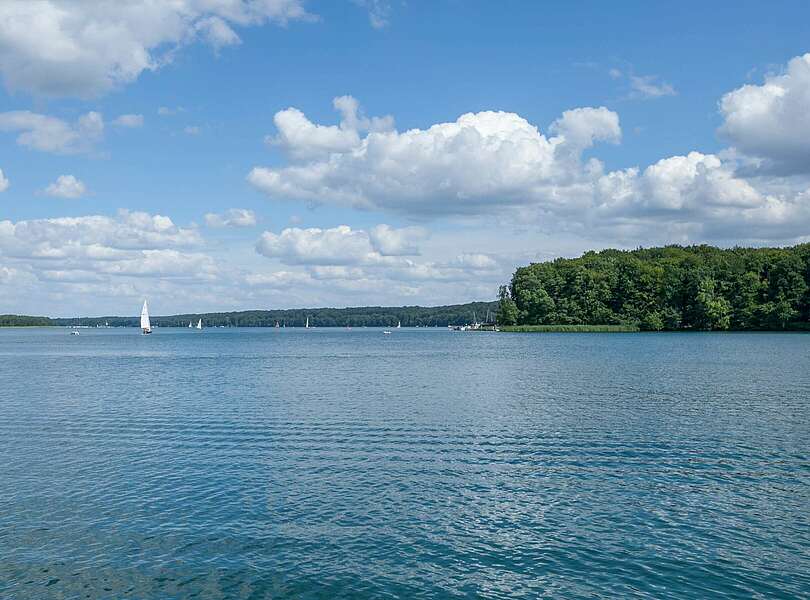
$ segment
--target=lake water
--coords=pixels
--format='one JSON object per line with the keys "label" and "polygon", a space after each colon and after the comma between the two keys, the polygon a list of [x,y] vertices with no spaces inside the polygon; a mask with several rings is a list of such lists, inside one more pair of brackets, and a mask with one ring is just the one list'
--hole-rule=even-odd
{"label": "lake water", "polygon": [[0,599],[90,598],[692,598],[799,598],[810,593],[810,334],[495,334],[401,329],[388,336],[379,330],[161,329],[146,337],[134,329],[84,330],[76,337],[62,329],[0,330]]}

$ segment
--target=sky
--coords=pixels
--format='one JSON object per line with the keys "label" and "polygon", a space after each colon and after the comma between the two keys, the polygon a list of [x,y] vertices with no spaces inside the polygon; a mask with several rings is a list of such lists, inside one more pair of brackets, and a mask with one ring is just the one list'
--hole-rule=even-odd
{"label": "sky", "polygon": [[492,299],[518,266],[591,250],[673,244],[788,245],[810,241],[810,10],[808,2],[487,2],[480,0],[4,0],[0,13],[0,313],[56,315],[135,315],[146,297],[154,314],[323,306],[432,305]]}

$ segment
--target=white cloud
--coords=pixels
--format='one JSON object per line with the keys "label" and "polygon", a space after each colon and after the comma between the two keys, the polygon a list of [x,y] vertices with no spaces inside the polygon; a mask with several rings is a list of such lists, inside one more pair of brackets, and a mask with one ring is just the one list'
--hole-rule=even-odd
{"label": "white cloud", "polygon": [[333,266],[348,265],[384,266],[403,264],[399,257],[419,255],[418,242],[427,238],[427,231],[419,227],[394,228],[388,225],[380,224],[368,230],[354,229],[346,225],[326,229],[316,228],[303,229],[295,227],[283,229],[278,235],[265,230],[256,246],[257,252],[271,258],[277,258],[286,264],[321,265]]}
{"label": "white cloud", "polygon": [[222,273],[213,258],[197,249],[203,243],[196,229],[176,226],[169,217],[121,210],[115,217],[98,215],[14,221],[0,219],[0,261],[5,270],[1,277],[14,278],[15,285],[0,301],[9,310],[8,302],[17,301],[16,310],[30,311],[34,308],[51,314],[61,306],[70,313],[85,304],[98,315],[97,301],[102,297],[110,300],[104,311],[117,306],[120,312],[122,298],[143,297],[144,293],[187,300],[193,285],[198,285],[197,297],[204,297],[206,288],[222,278]]}
{"label": "white cloud", "polygon": [[369,241],[374,250],[384,256],[411,256],[420,254],[417,243],[427,238],[429,234],[427,230],[421,227],[408,227],[397,229],[385,224],[380,224],[368,230]]}
{"label": "white cloud", "polygon": [[810,87],[810,53],[791,59],[783,73],[766,77],[763,85],[745,85],[724,95],[720,102],[720,111],[725,119],[719,131],[739,152],[764,161],[763,168],[790,173],[810,173]]}
{"label": "white cloud", "polygon": [[0,169],[0,192],[7,190],[10,184],[9,181],[2,171],[2,169]]}
{"label": "white cloud", "polygon": [[333,265],[359,264],[373,259],[375,253],[367,233],[362,230],[352,230],[350,226],[342,225],[331,229],[310,228],[306,229],[294,228],[286,228],[279,235],[265,230],[256,246],[256,251],[267,257],[278,258],[286,264]]}
{"label": "white cloud", "polygon": [[202,132],[201,127],[197,126],[186,126],[183,130],[185,134],[193,136],[199,135]]}
{"label": "white cloud", "polygon": [[101,260],[118,257],[122,252],[172,248],[192,247],[199,244],[201,239],[196,229],[177,227],[168,216],[121,210],[115,218],[100,215],[29,220],[14,222],[8,220],[0,221],[0,254],[21,258],[67,258],[72,256],[87,257]]}
{"label": "white cloud", "polygon": [[257,221],[255,213],[248,209],[236,208],[232,208],[220,214],[212,213],[208,213],[204,215],[206,226],[217,228],[226,227],[251,227],[255,225]]}
{"label": "white cloud", "polygon": [[497,267],[497,262],[491,257],[485,254],[479,253],[465,253],[457,256],[449,265],[452,266],[474,270],[489,270]]}
{"label": "white cloud", "polygon": [[225,20],[217,16],[213,16],[202,19],[195,24],[195,29],[202,34],[212,47],[218,50],[226,46],[236,45],[242,42],[238,35],[228,24]]}
{"label": "white cloud", "polygon": [[27,111],[10,111],[0,113],[0,131],[11,132],[20,132],[16,140],[19,145],[46,152],[65,154],[73,154],[91,151],[96,143],[102,139],[104,131],[104,123],[101,114],[92,111],[80,116],[73,125],[58,118]]}
{"label": "white cloud", "polygon": [[134,81],[144,71],[157,69],[170,61],[177,48],[200,37],[216,48],[237,43],[240,39],[232,27],[244,27],[272,22],[283,25],[291,21],[312,18],[304,9],[302,0],[174,0],[170,1],[132,0],[123,3],[105,0],[7,0],[0,4],[0,70],[7,88],[12,91],[21,90],[44,96],[93,96]]}
{"label": "white cloud", "polygon": [[594,108],[587,107],[564,111],[562,116],[550,126],[549,131],[560,136],[557,140],[557,150],[563,149],[578,158],[582,151],[593,146],[598,140],[618,144],[621,140],[621,131],[618,114],[604,107]]}
{"label": "white cloud", "polygon": [[669,83],[662,81],[659,82],[657,76],[643,76],[629,75],[630,86],[636,96],[643,98],[658,98],[666,96],[673,96],[677,93],[674,87]]}
{"label": "white cloud", "polygon": [[71,199],[76,199],[82,197],[86,192],[86,188],[85,184],[72,175],[60,175],[57,180],[46,187],[44,191],[47,195],[57,197]]}
{"label": "white cloud", "polygon": [[130,128],[138,128],[142,127],[144,123],[144,119],[143,115],[139,114],[124,114],[121,115],[113,121],[113,124],[121,127]]}
{"label": "white cloud", "polygon": [[332,126],[314,124],[299,109],[291,108],[277,112],[273,118],[278,132],[277,136],[269,136],[265,139],[269,144],[280,146],[288,156],[296,160],[306,160],[325,157],[332,153],[345,153],[360,145],[360,133],[367,131],[387,131],[393,128],[393,118],[389,116],[368,118],[361,111],[358,103],[352,96],[340,96],[333,100],[333,107],[342,114],[341,124]]}
{"label": "white cloud", "polygon": [[[462,115],[455,121],[407,131],[368,131],[356,144],[307,160],[292,152],[288,166],[253,168],[247,179],[274,199],[291,199],[407,214],[419,217],[493,215],[502,223],[535,227],[546,232],[565,232],[614,240],[625,244],[675,241],[790,242],[799,239],[809,224],[806,184],[781,181],[753,181],[740,174],[732,153],[719,155],[696,152],[665,158],[645,168],[634,167],[607,172],[597,158],[583,159],[582,154],[598,142],[619,143],[622,134],[617,114],[603,107],[568,110],[548,127],[549,137],[515,113],[489,112]],[[305,135],[296,146],[307,147],[309,138]]]}
{"label": "white cloud", "polygon": [[[518,114],[492,111],[462,115],[456,122],[436,124],[425,130],[393,131],[371,131],[356,144],[348,144],[341,150],[335,144],[327,157],[305,161],[301,152],[291,152],[292,165],[280,168],[256,167],[247,178],[254,186],[274,198],[336,203],[367,209],[384,209],[423,215],[458,214],[479,214],[503,205],[521,205],[546,195],[547,187],[557,181],[571,179],[571,161],[577,161],[581,152],[597,141],[617,142],[621,134],[617,115],[601,106],[568,111],[551,126],[558,136],[549,139]],[[294,144],[297,149],[315,147],[318,136],[305,134]]]}
{"label": "white cloud", "polygon": [[383,224],[369,230],[355,229],[344,225],[328,229],[312,228],[308,229],[288,228],[277,234],[265,232],[256,245],[257,252],[269,258],[277,259],[285,265],[305,269],[301,271],[282,270],[275,273],[248,276],[246,280],[250,286],[277,288],[294,285],[309,295],[328,289],[330,296],[365,292],[364,304],[389,296],[394,304],[401,303],[403,297],[432,294],[436,297],[462,298],[454,295],[472,289],[471,284],[487,289],[485,297],[491,297],[499,282],[505,279],[513,265],[503,267],[490,256],[479,253],[462,253],[447,261],[426,260],[418,262],[406,256],[420,254],[413,242],[424,238],[426,232],[420,228],[395,229]]}

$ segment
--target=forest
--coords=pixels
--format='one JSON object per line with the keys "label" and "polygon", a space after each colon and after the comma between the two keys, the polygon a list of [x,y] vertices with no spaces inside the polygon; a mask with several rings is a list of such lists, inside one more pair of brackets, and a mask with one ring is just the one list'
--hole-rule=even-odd
{"label": "forest", "polygon": [[516,269],[509,286],[502,286],[499,292],[498,322],[502,325],[621,325],[634,326],[644,330],[810,330],[810,243],[784,248],[741,248],[723,249],[705,245],[684,247],[676,245],[627,251],[613,249],[588,252],[578,258],[535,263]]}

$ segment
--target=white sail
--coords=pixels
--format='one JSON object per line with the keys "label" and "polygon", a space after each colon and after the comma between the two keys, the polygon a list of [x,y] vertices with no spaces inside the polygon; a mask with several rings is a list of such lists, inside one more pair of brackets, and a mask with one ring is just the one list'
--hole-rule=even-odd
{"label": "white sail", "polygon": [[148,311],[147,301],[145,299],[142,309],[140,318],[140,322],[141,328],[144,333],[151,333],[151,326]]}
{"label": "white sail", "polygon": [[398,321],[398,323],[396,327],[397,328],[401,328],[401,321]]}
{"label": "white sail", "polygon": [[196,327],[196,328],[201,330],[202,328],[202,322],[200,318]]}
{"label": "white sail", "polygon": [[193,321],[189,321],[188,328],[192,328],[193,327],[192,322]]}
{"label": "white sail", "polygon": [[308,316],[306,319],[305,328],[309,328],[309,323]]}

